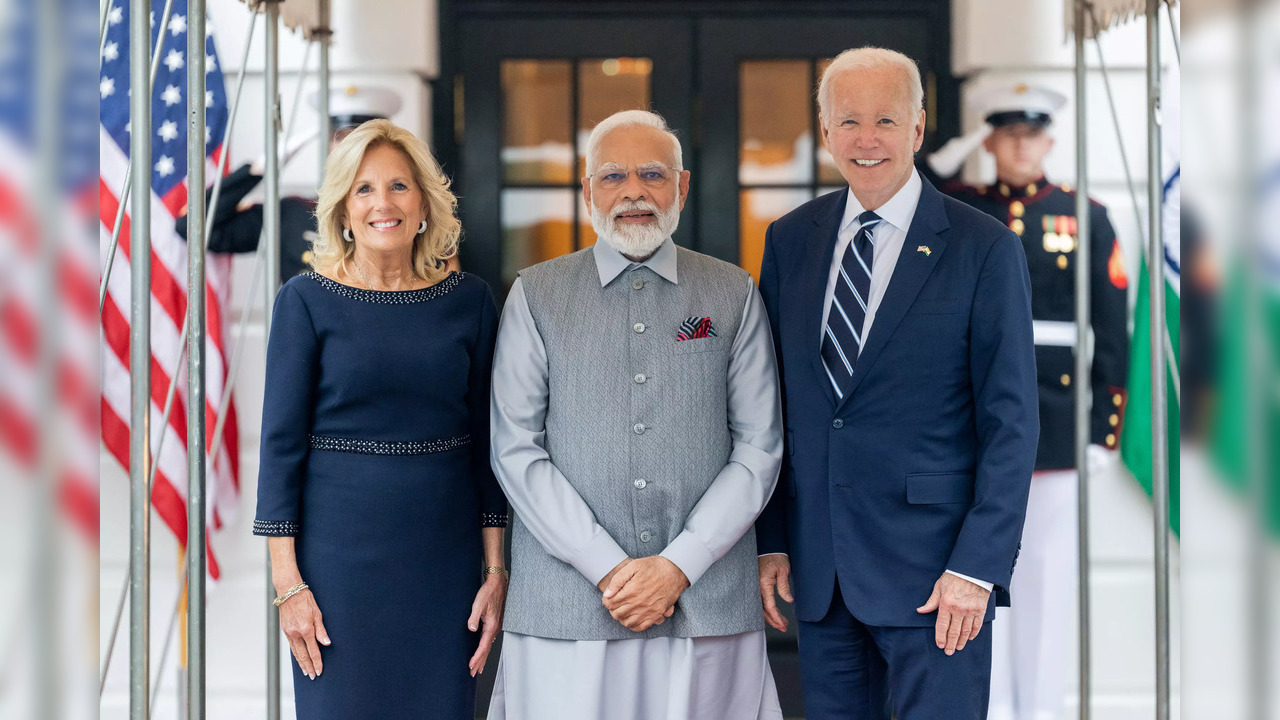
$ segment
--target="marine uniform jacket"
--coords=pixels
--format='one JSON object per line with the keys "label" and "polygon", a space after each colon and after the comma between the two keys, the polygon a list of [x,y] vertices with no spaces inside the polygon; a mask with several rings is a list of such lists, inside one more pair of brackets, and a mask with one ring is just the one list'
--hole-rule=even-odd
{"label": "marine uniform jacket", "polygon": [[[992,186],[946,183],[942,191],[998,219],[1022,238],[1031,280],[1041,427],[1035,470],[1075,468],[1074,413],[1075,280],[1074,273],[1078,233],[1075,212],[1076,194],[1069,186],[1050,184],[1044,178],[1021,188],[998,182]],[[1124,390],[1128,367],[1127,282],[1124,259],[1105,207],[1091,200],[1091,324],[1095,343],[1091,379],[1093,391],[1090,443],[1117,449],[1126,395]]]}
{"label": "marine uniform jacket", "polygon": [[[261,236],[263,221],[262,204],[254,204],[245,208],[239,208],[240,201],[261,182],[262,176],[251,173],[249,164],[245,164],[223,179],[207,246],[211,252],[234,253],[247,253],[256,251]],[[281,285],[294,276],[308,270],[312,244],[317,230],[314,199],[292,196],[281,198],[280,271]],[[185,241],[187,235],[187,219],[185,214],[177,220],[176,230]],[[210,201],[212,190],[206,191],[206,203]]]}

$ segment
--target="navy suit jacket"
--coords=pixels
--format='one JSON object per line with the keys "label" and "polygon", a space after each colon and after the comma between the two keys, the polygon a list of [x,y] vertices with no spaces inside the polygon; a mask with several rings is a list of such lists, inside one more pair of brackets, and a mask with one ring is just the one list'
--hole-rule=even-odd
{"label": "navy suit jacket", "polygon": [[937,191],[926,179],[908,235],[854,371],[851,391],[838,403],[819,357],[825,292],[848,189],[817,198],[771,224],[767,233],[759,285],[773,333],[782,380],[787,452],[777,491],[757,523],[758,550],[790,554],[797,618],[817,622],[829,609],[836,576],[849,611],[864,624],[880,626],[933,626],[936,616],[917,614],[945,569],[994,583],[996,600],[987,607],[990,620],[996,604],[1008,604],[1008,588],[1020,541],[1039,430],[1037,389],[1027,264],[1020,239],[996,220]]}

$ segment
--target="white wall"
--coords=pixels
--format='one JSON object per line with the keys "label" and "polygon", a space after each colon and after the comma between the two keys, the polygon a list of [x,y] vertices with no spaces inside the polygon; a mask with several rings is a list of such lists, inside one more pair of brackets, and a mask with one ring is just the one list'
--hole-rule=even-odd
{"label": "white wall", "polygon": [[[1100,720],[1153,717],[1155,689],[1153,530],[1152,505],[1123,467],[1115,461],[1110,470],[1090,479],[1091,592],[1093,717]],[[1049,181],[1076,185],[1075,63],[1073,38],[1066,33],[1063,2],[1008,2],[1004,0],[955,0],[953,7],[953,70],[965,79],[961,98],[990,83],[1032,83],[1053,87],[1071,99],[1054,121],[1055,148],[1045,164]],[[1099,60],[1099,46],[1090,40],[1086,45],[1088,72],[1086,106],[1090,196],[1106,205],[1130,266],[1131,294],[1136,291],[1137,268],[1143,241],[1128,187]],[[1146,208],[1146,24],[1140,20],[1102,33],[1100,47],[1108,71],[1122,139],[1145,228]],[[1179,576],[1176,570],[1179,547],[1173,544],[1173,695],[1179,694]],[[966,180],[990,183],[994,177],[994,160],[981,150],[965,165]],[[1065,716],[1078,713],[1078,653],[1072,652]],[[965,107],[962,131],[976,128],[983,118]],[[1075,616],[1061,619],[1070,624],[1073,638],[1078,628]],[[1166,58],[1172,58],[1166,33]],[[1174,716],[1180,716],[1180,706],[1174,702]],[[1228,711],[1219,717],[1238,717]]]}

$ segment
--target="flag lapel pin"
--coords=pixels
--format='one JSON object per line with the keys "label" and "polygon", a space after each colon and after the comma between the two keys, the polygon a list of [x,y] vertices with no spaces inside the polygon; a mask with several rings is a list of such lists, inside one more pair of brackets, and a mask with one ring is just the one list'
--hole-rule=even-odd
{"label": "flag lapel pin", "polygon": [[917,252],[924,253],[926,257],[930,256],[931,252],[930,248],[925,245],[919,245],[916,250]]}

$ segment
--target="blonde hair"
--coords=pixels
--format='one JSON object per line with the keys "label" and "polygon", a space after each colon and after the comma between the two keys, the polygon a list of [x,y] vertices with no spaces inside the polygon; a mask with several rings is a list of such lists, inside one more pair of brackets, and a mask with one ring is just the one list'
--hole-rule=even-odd
{"label": "blonde hair", "polygon": [[913,112],[923,109],[923,91],[920,73],[915,61],[906,55],[897,51],[870,46],[846,50],[839,54],[827,67],[820,82],[818,90],[818,102],[821,113],[826,120],[830,120],[833,86],[834,78],[846,72],[864,70],[897,69],[903,73],[909,95],[909,101]]}
{"label": "blonde hair", "polygon": [[354,254],[355,244],[343,237],[346,201],[360,164],[370,149],[385,145],[401,151],[409,161],[414,180],[422,194],[427,223],[426,231],[415,236],[413,244],[413,271],[418,278],[434,283],[447,276],[446,261],[457,254],[462,227],[456,213],[457,201],[450,189],[450,181],[444,174],[425,143],[408,131],[383,118],[364,122],[338,143],[329,154],[317,204],[318,238],[313,244],[311,267],[318,271],[340,268],[346,271],[345,262]]}

